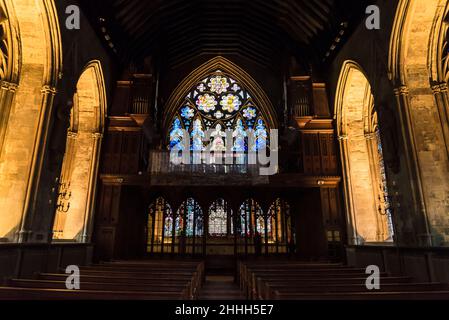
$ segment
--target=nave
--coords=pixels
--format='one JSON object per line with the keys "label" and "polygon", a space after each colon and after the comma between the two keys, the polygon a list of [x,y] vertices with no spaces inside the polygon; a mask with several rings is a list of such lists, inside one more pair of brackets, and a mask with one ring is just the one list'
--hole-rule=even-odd
{"label": "nave", "polygon": [[[99,0],[0,0],[0,299],[69,299],[268,300],[448,299],[449,270],[449,0],[109,0],[110,6]],[[381,273],[380,290],[367,290],[367,266],[377,266]],[[81,271],[80,288],[66,270],[67,266]],[[377,19],[380,28],[369,28],[367,22]],[[68,290],[66,280],[74,281],[75,290]]]}

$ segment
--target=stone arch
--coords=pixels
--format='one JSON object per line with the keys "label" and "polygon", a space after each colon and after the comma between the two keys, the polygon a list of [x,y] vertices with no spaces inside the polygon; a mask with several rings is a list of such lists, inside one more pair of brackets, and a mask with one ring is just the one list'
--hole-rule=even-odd
{"label": "stone arch", "polygon": [[335,102],[335,117],[340,146],[344,178],[344,189],[348,230],[352,243],[359,244],[370,242],[388,241],[392,239],[393,231],[391,217],[385,195],[386,191],[385,169],[380,146],[380,137],[378,130],[377,116],[370,84],[365,74],[357,63],[347,60],[343,65],[338,84]]}
{"label": "stone arch", "polygon": [[249,74],[237,65],[222,56],[217,56],[202,65],[193,71],[178,85],[170,96],[165,106],[163,128],[166,133],[170,127],[170,122],[174,117],[175,112],[179,108],[179,104],[185,97],[194,84],[200,81],[206,76],[212,72],[219,70],[231,74],[235,79],[237,81],[243,84],[250,93],[251,93],[256,105],[260,108],[264,117],[267,121],[269,127],[273,129],[278,128],[277,114],[271,102],[265,92]]}
{"label": "stone arch", "polygon": [[105,90],[104,79],[101,65],[99,61],[92,61],[86,67],[78,80],[71,115],[71,122],[67,137],[66,147],[60,179],[60,195],[58,201],[53,232],[53,239],[75,240],[83,242],[88,241],[90,236],[93,213],[100,152],[101,141],[102,137],[107,104]]}
{"label": "stone arch", "polygon": [[2,40],[3,76],[0,97],[0,116],[1,120],[0,145],[0,211],[4,213],[0,216],[0,237],[12,241],[26,241],[30,234],[28,224],[32,217],[35,208],[38,182],[40,178],[44,153],[46,146],[48,129],[57,82],[60,75],[62,54],[57,12],[53,0],[2,0],[0,4],[1,8],[1,23],[5,31],[5,36]]}
{"label": "stone arch", "polygon": [[401,123],[403,130],[403,136],[412,183],[416,214],[422,218],[424,227],[423,231],[418,235],[424,245],[440,245],[449,242],[447,213],[449,209],[449,128],[447,82],[447,66],[444,60],[444,49],[447,44],[447,26],[445,20],[447,13],[448,0],[400,0],[398,7],[390,41],[389,66],[390,78],[394,84],[398,103]]}

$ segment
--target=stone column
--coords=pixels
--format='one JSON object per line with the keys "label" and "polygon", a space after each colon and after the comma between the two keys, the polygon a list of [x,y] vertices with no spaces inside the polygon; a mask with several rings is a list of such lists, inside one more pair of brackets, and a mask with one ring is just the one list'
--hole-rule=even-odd
{"label": "stone column", "polygon": [[449,106],[448,87],[446,83],[442,83],[432,86],[432,90],[434,94],[440,120],[447,153],[449,159]]}
{"label": "stone column", "polygon": [[344,199],[346,206],[346,215],[345,213],[347,228],[348,240],[349,244],[353,245],[357,245],[363,243],[363,239],[360,238],[357,233],[356,217],[354,209],[354,206],[352,194],[352,187],[350,171],[350,166],[348,154],[348,135],[339,135],[338,138],[340,148],[341,160],[343,172]]}
{"label": "stone column", "polygon": [[369,158],[371,176],[371,180],[373,187],[373,195],[375,203],[375,210],[378,214],[376,215],[377,231],[377,241],[385,241],[388,236],[388,231],[387,222],[386,216],[382,215],[379,211],[379,206],[383,212],[385,209],[385,203],[383,199],[383,194],[381,194],[381,190],[383,183],[380,176],[380,163],[378,147],[378,138],[376,132],[369,132],[364,135],[366,141]]}
{"label": "stone column", "polygon": [[432,238],[430,228],[422,186],[421,172],[419,163],[418,154],[415,141],[414,127],[412,121],[410,111],[409,89],[405,86],[400,86],[394,90],[399,110],[398,111],[400,118],[401,131],[405,153],[405,157],[407,164],[408,173],[411,182],[410,185],[412,193],[413,204],[415,216],[417,216],[420,227],[420,230],[415,230],[422,245],[427,246],[432,245]]}
{"label": "stone column", "polygon": [[95,203],[97,184],[97,179],[99,166],[101,143],[103,135],[100,133],[92,133],[93,145],[91,166],[89,172],[89,182],[87,198],[86,203],[86,209],[84,219],[84,224],[81,242],[89,242],[90,238],[94,216],[95,207]]}
{"label": "stone column", "polygon": [[2,81],[0,83],[0,153],[2,149],[7,127],[13,100],[18,87],[18,84]]}
{"label": "stone column", "polygon": [[56,94],[56,89],[50,86],[46,85],[41,88],[41,100],[39,116],[35,138],[35,142],[32,154],[33,154],[31,163],[30,174],[28,180],[26,193],[18,235],[18,242],[25,242],[29,241],[32,232],[31,228],[34,217],[39,184],[47,141],[49,124],[51,119],[54,98]]}
{"label": "stone column", "polygon": [[[68,130],[67,135],[65,153],[62,166],[59,184],[66,184],[70,183],[71,179],[72,168],[72,164],[75,158],[76,144],[78,133]],[[57,200],[55,216],[52,227],[52,233],[57,226],[57,230],[64,230],[65,223],[68,212],[60,212],[58,206],[60,203],[65,206],[67,202],[70,203],[70,199],[62,201],[60,195]],[[71,191],[69,186],[66,191],[70,193]],[[60,187],[58,187],[58,193],[61,193]],[[63,233],[58,235],[63,237]]]}

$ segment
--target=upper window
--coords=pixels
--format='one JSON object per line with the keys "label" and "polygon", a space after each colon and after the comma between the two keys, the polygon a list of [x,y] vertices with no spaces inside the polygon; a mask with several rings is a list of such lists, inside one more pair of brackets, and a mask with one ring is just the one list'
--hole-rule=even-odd
{"label": "upper window", "polygon": [[258,108],[253,102],[251,95],[236,81],[221,71],[217,70],[194,86],[188,94],[174,117],[169,135],[170,143],[170,149],[183,150],[183,129],[188,130],[190,137],[190,149],[194,151],[204,150],[207,144],[204,140],[205,130],[213,130],[210,139],[211,151],[226,151],[226,130],[232,130],[232,151],[239,152],[248,151],[248,143],[247,130],[253,130],[254,138],[254,144],[252,148],[256,150],[264,149],[268,143],[268,138],[266,122]]}

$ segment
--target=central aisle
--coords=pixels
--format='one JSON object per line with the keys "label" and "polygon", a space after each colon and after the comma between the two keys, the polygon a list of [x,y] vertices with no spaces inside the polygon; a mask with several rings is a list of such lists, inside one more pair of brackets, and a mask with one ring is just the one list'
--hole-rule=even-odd
{"label": "central aisle", "polygon": [[200,291],[199,296],[199,300],[247,300],[243,294],[240,290],[239,286],[234,282],[234,276],[227,276],[215,275],[213,276],[207,276],[204,284]]}

